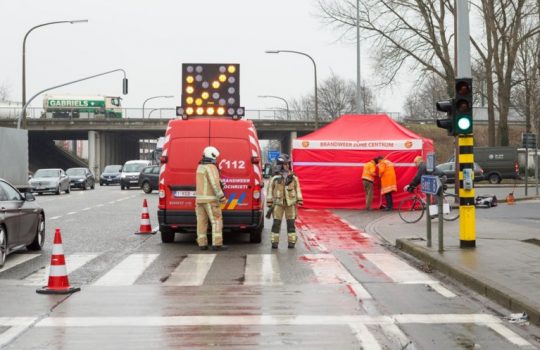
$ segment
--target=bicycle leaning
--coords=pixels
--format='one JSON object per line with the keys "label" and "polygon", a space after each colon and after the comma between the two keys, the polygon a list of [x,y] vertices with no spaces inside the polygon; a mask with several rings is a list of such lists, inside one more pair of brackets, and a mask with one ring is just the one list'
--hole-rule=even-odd
{"label": "bicycle leaning", "polygon": [[[411,195],[401,200],[398,206],[398,212],[401,219],[407,223],[415,223],[422,219],[426,210],[427,203],[426,202],[426,195],[417,188],[415,188],[411,193]],[[443,219],[446,221],[453,221],[459,218],[459,207],[455,205],[455,200],[457,196],[454,194],[443,191]],[[433,205],[437,205],[437,196],[431,196],[435,199]],[[446,185],[442,188],[446,191]]]}

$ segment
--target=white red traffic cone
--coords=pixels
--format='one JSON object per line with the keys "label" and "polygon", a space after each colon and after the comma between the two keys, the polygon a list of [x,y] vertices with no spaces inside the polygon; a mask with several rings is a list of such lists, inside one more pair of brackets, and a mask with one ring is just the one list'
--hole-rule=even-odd
{"label": "white red traffic cone", "polygon": [[37,293],[44,294],[67,294],[80,291],[80,288],[70,286],[68,279],[66,266],[61,237],[60,229],[56,228],[52,251],[48,285],[36,290]]}
{"label": "white red traffic cone", "polygon": [[141,219],[139,231],[134,234],[153,234],[156,232],[152,232],[152,228],[150,222],[149,212],[148,209],[147,201],[148,200],[144,199],[143,204],[143,206],[141,214]]}

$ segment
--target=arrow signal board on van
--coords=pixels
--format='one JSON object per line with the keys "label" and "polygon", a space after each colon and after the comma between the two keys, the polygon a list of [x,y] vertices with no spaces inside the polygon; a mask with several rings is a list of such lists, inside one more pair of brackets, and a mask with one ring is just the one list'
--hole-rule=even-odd
{"label": "arrow signal board on van", "polygon": [[244,114],[244,108],[240,106],[239,82],[240,74],[240,68],[239,64],[204,64],[191,63],[182,65],[182,106],[177,107],[177,116],[182,116],[183,120],[191,117],[230,117],[234,119],[240,119]]}

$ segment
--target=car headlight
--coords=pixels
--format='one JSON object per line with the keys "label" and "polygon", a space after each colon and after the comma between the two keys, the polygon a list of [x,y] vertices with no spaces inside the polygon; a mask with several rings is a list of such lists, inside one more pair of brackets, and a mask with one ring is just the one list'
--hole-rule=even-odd
{"label": "car headlight", "polygon": [[126,174],[122,174],[119,176],[123,179],[125,179],[126,178]]}
{"label": "car headlight", "polygon": [[79,179],[76,181],[80,182],[84,182],[86,180],[84,179]]}

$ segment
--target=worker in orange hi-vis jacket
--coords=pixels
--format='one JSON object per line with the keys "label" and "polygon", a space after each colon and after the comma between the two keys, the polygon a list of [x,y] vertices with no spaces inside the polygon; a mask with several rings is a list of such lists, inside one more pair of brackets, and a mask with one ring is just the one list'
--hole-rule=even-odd
{"label": "worker in orange hi-vis jacket", "polygon": [[395,171],[393,163],[389,160],[384,158],[378,162],[379,174],[381,181],[381,194],[384,195],[386,202],[386,206],[384,210],[389,211],[393,209],[393,201],[392,194],[397,191],[397,184]]}
{"label": "worker in orange hi-vis jacket", "polygon": [[364,188],[366,199],[366,210],[370,211],[373,199],[373,184],[377,175],[376,171],[377,169],[377,164],[382,157],[377,157],[369,161],[364,164],[362,176],[362,183]]}

